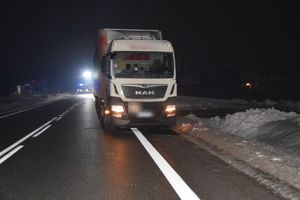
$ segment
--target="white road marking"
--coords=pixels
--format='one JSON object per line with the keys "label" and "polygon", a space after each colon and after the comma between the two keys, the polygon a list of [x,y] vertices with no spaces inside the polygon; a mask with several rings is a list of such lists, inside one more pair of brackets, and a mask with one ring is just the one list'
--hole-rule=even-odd
{"label": "white road marking", "polygon": [[43,125],[41,126],[37,129],[33,131],[18,141],[8,147],[2,151],[0,153],[0,157],[9,151],[14,148],[18,145],[23,142],[27,139],[33,135],[37,132],[39,131],[49,124],[57,118],[58,117],[55,117]]}
{"label": "white road marking", "polygon": [[[57,117],[55,117],[49,121],[38,128],[22,138],[16,142],[9,146],[5,149],[0,152],[0,157],[2,156],[13,149],[12,153],[14,150],[15,152],[11,154],[13,154],[19,150],[19,149],[23,147],[23,146],[18,147],[18,148],[14,149],[16,146],[17,146],[32,136],[35,138],[36,137],[43,133],[46,130],[51,127],[50,123],[57,119]],[[0,119],[19,113],[34,109],[45,105],[41,105],[39,106],[38,106],[26,109],[12,113],[9,114],[4,116],[1,116]],[[79,103],[75,104],[71,107],[79,106],[81,104]],[[3,157],[1,160],[8,155],[10,155],[10,156],[7,157],[10,157],[11,151],[10,153]],[[60,115],[69,113],[67,111],[66,111]],[[57,121],[61,119],[63,117],[61,116]]]}
{"label": "white road marking", "polygon": [[[63,117],[69,113],[69,112],[73,110],[78,103],[75,104],[62,113],[60,115],[59,113],[59,118],[62,117]],[[59,119],[55,120],[57,121],[61,120]]]}
{"label": "white road marking", "polygon": [[57,118],[56,121],[60,121],[58,120],[62,119],[63,116],[61,116]]}
{"label": "white road marking", "polygon": [[18,151],[22,148],[24,147],[22,146],[17,146],[17,147],[4,156],[0,159],[0,164],[1,164],[9,158]]}
{"label": "white road marking", "polygon": [[0,120],[1,119],[11,116],[24,112],[38,108],[47,105],[45,104],[41,105],[40,105],[25,109],[21,110],[11,113],[8,114],[3,116],[0,116]]}
{"label": "white road marking", "polygon": [[196,199],[198,200],[200,199],[184,181],[177,173],[168,163],[160,154],[151,144],[143,135],[137,128],[131,128],[132,132],[133,132],[144,147],[146,150],[150,155],[156,164],[162,172],[178,195],[181,199],[185,199],[192,200]]}
{"label": "white road marking", "polygon": [[61,117],[62,117],[68,113],[64,112],[59,115]]}
{"label": "white road marking", "polygon": [[47,126],[34,135],[33,134],[33,138],[36,138],[37,137],[44,132],[49,128],[52,126],[50,125]]}

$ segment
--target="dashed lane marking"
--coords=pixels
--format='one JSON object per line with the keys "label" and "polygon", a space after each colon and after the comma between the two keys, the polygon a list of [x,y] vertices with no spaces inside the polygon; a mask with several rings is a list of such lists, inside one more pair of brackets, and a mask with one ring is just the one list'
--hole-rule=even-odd
{"label": "dashed lane marking", "polygon": [[33,131],[32,132],[25,136],[21,139],[16,142],[8,147],[2,151],[0,153],[0,157],[9,151],[14,148],[18,145],[23,142],[27,139],[29,138],[36,133],[42,129],[56,119],[58,117],[55,117],[43,125],[41,126],[37,129]]}
{"label": "dashed lane marking", "polygon": [[[55,120],[58,121],[66,114],[70,111],[76,107],[80,105],[80,103],[76,103],[68,109],[58,117],[55,117],[38,128],[30,133],[11,145],[7,147],[7,148],[0,152],[0,164],[2,163],[9,158],[18,151],[25,146],[23,145],[17,146],[26,140],[31,137],[35,138],[42,134],[43,133],[53,125],[51,125],[49,124]],[[1,116],[0,119],[5,117],[8,116],[22,112],[24,112],[31,109],[33,109],[35,108],[32,108],[28,109],[27,109],[13,113],[10,114],[5,116]]]}
{"label": "dashed lane marking", "polygon": [[61,116],[57,118],[56,121],[58,121],[64,117],[62,116]]}
{"label": "dashed lane marking", "polygon": [[44,132],[52,126],[50,125],[47,126],[34,135],[33,134],[33,138],[35,138],[42,134]]}
{"label": "dashed lane marking", "polygon": [[23,148],[22,144],[21,146],[18,146],[11,151],[0,159],[0,164],[1,164],[13,155],[17,152],[22,148]]}

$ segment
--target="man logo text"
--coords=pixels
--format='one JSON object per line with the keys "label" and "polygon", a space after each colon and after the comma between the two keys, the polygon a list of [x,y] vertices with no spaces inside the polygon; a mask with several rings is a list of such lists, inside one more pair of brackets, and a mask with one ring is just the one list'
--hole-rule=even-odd
{"label": "man logo text", "polygon": [[153,91],[135,91],[135,95],[153,95],[156,93]]}

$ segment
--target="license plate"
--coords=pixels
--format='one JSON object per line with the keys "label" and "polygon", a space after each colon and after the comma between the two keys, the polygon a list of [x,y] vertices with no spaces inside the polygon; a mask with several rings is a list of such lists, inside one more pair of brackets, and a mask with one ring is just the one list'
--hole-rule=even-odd
{"label": "license plate", "polygon": [[139,118],[150,118],[154,116],[154,113],[150,111],[142,111],[138,113],[135,115]]}

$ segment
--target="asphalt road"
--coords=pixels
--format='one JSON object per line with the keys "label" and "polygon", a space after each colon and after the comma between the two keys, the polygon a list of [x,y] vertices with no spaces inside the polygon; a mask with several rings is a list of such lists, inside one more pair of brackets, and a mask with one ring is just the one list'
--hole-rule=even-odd
{"label": "asphalt road", "polygon": [[73,97],[75,98],[64,99],[48,105],[0,119],[0,200],[13,200],[26,199],[30,200],[67,199],[77,200],[116,199],[181,199],[190,199],[195,198],[216,200],[221,199],[240,200],[255,199],[272,200],[281,199],[259,185],[252,179],[238,172],[230,166],[177,134],[166,130],[141,130],[137,129],[121,131],[113,134],[104,132],[101,128],[94,110],[93,97]]}

